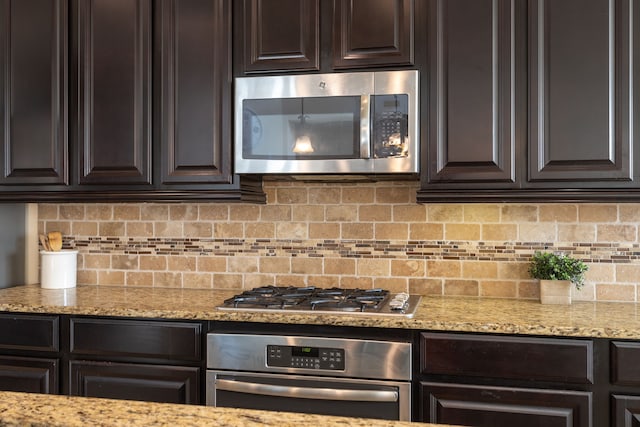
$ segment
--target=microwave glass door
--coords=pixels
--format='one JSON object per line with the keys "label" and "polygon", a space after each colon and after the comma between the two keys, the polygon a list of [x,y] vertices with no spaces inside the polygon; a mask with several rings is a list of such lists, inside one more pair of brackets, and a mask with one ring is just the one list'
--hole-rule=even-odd
{"label": "microwave glass door", "polygon": [[323,97],[258,99],[248,99],[243,101],[243,138],[242,143],[243,159],[349,159],[360,158],[361,106],[362,100],[361,96],[331,96]]}

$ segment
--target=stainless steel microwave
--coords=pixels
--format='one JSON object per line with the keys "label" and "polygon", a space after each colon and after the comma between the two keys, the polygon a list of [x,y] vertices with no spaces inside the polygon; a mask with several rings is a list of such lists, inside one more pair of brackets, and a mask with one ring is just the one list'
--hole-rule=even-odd
{"label": "stainless steel microwave", "polygon": [[234,165],[237,174],[417,174],[419,170],[418,70],[394,71],[269,76],[236,78],[235,83],[235,105],[234,124],[235,136]]}

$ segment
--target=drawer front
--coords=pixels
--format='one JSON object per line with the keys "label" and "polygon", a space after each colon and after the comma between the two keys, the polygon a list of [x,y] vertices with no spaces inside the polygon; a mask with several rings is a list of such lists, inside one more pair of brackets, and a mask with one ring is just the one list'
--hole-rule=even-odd
{"label": "drawer front", "polygon": [[589,392],[520,388],[480,386],[460,384],[445,384],[422,382],[420,386],[421,421],[433,423],[487,427],[537,426],[588,427],[593,426],[592,413],[593,395]]}
{"label": "drawer front", "polygon": [[133,357],[200,362],[202,355],[202,327],[201,323],[104,319],[70,318],[70,350],[72,354],[126,357]]}
{"label": "drawer front", "polygon": [[593,343],[588,340],[507,337],[433,333],[421,333],[421,370],[422,374],[450,375],[514,379],[537,381],[550,381],[593,384]]}
{"label": "drawer front", "polygon": [[72,361],[69,366],[70,380],[70,395],[89,397],[136,400],[167,403],[200,404],[200,378],[201,370],[196,367],[189,367],[102,362],[80,361]]}
{"label": "drawer front", "polygon": [[613,416],[612,427],[632,427],[640,425],[640,396],[624,395],[612,395],[612,402],[613,406],[612,410]]}
{"label": "drawer front", "polygon": [[21,350],[44,351],[55,352],[59,351],[59,318],[56,316],[44,316],[13,314],[0,314],[0,349]]}
{"label": "drawer front", "polygon": [[57,359],[24,357],[0,356],[0,390],[5,391],[26,392],[50,394],[57,394],[59,387],[59,360]]}
{"label": "drawer front", "polygon": [[640,386],[640,343],[634,342],[628,342],[614,341],[610,343],[611,359],[611,383],[619,385],[636,386]]}

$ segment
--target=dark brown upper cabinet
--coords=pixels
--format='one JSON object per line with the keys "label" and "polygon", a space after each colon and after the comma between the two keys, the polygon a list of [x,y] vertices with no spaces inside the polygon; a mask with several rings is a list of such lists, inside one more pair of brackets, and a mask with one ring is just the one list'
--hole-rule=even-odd
{"label": "dark brown upper cabinet", "polygon": [[29,184],[66,184],[68,180],[67,158],[68,136],[67,113],[67,75],[68,5],[67,0],[0,0],[0,163],[1,167],[0,184],[16,185]]}
{"label": "dark brown upper cabinet", "polygon": [[241,30],[236,32],[236,49],[242,52],[236,55],[239,75],[262,72],[293,71],[318,71],[329,72],[333,70],[388,66],[413,66],[414,32],[414,0],[244,0],[236,12],[242,18],[237,21]]}
{"label": "dark brown upper cabinet", "polygon": [[633,29],[630,24],[631,0],[531,0],[529,4],[530,123],[529,150],[529,182],[548,181],[617,181],[628,182],[632,180],[633,124],[632,93],[633,83],[631,47],[633,43]]}
{"label": "dark brown upper cabinet", "polygon": [[231,47],[231,3],[225,0],[188,1],[174,0],[162,0],[159,5],[157,21],[161,30],[157,34],[159,58],[157,67],[160,86],[160,96],[156,105],[159,110],[158,134],[161,139],[161,183],[166,185],[192,183],[232,183],[231,162]]}
{"label": "dark brown upper cabinet", "polygon": [[421,37],[428,40],[426,47],[417,51],[418,65],[428,70],[429,90],[422,90],[422,138],[421,188],[418,192],[418,201],[577,201],[639,200],[640,196],[640,148],[633,134],[638,125],[638,86],[634,80],[637,75],[638,27],[640,11],[632,6],[631,0],[485,0],[430,0],[426,12],[419,8],[418,16],[429,27]]}
{"label": "dark brown upper cabinet", "polygon": [[414,0],[334,0],[333,57],[332,66],[336,69],[377,66],[401,66],[413,64],[413,50],[414,30],[413,26],[414,8]]}
{"label": "dark brown upper cabinet", "polygon": [[424,73],[423,105],[427,109],[423,113],[422,130],[430,141],[423,155],[424,185],[439,183],[499,183],[507,188],[516,182],[515,164],[518,132],[518,109],[524,98],[519,99],[515,71],[522,64],[516,62],[516,52],[522,49],[522,38],[516,38],[516,2],[509,0],[429,0],[427,14],[427,53],[428,73]]}
{"label": "dark brown upper cabinet", "polygon": [[319,61],[320,19],[319,0],[244,0],[243,21],[245,30],[243,48],[244,70],[248,73],[259,71],[298,70],[318,70],[320,66]]}
{"label": "dark brown upper cabinet", "polygon": [[151,0],[74,0],[73,5],[74,22],[72,63],[73,67],[73,80],[77,82],[78,93],[73,93],[76,109],[73,116],[78,120],[73,128],[77,149],[78,184],[151,184],[151,83],[151,73],[152,7]]}

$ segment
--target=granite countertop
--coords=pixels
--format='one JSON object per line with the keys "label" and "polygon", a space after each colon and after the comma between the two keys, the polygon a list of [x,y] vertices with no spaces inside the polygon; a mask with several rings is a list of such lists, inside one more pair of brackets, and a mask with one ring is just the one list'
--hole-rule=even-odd
{"label": "granite countertop", "polygon": [[624,339],[640,339],[640,315],[637,304],[630,303],[576,302],[569,306],[543,305],[537,301],[525,300],[452,297],[423,297],[414,317],[337,314],[333,315],[239,312],[218,311],[215,307],[238,291],[131,287],[80,286],[64,290],[41,289],[37,284],[0,289],[0,311],[10,312],[64,314],[196,320],[219,320],[253,322],[328,325],[447,331],[586,337],[600,337]]}
{"label": "granite countertop", "polygon": [[[200,406],[156,403],[105,399],[10,392],[0,392],[0,425],[9,427],[42,426],[52,427],[115,426],[135,427],[140,426],[150,427],[161,426],[182,427],[225,426],[262,426],[297,427],[305,425],[315,425],[353,427],[389,427],[416,426],[418,423],[315,415]],[[440,424],[427,424],[420,423],[420,427],[445,427]]]}

